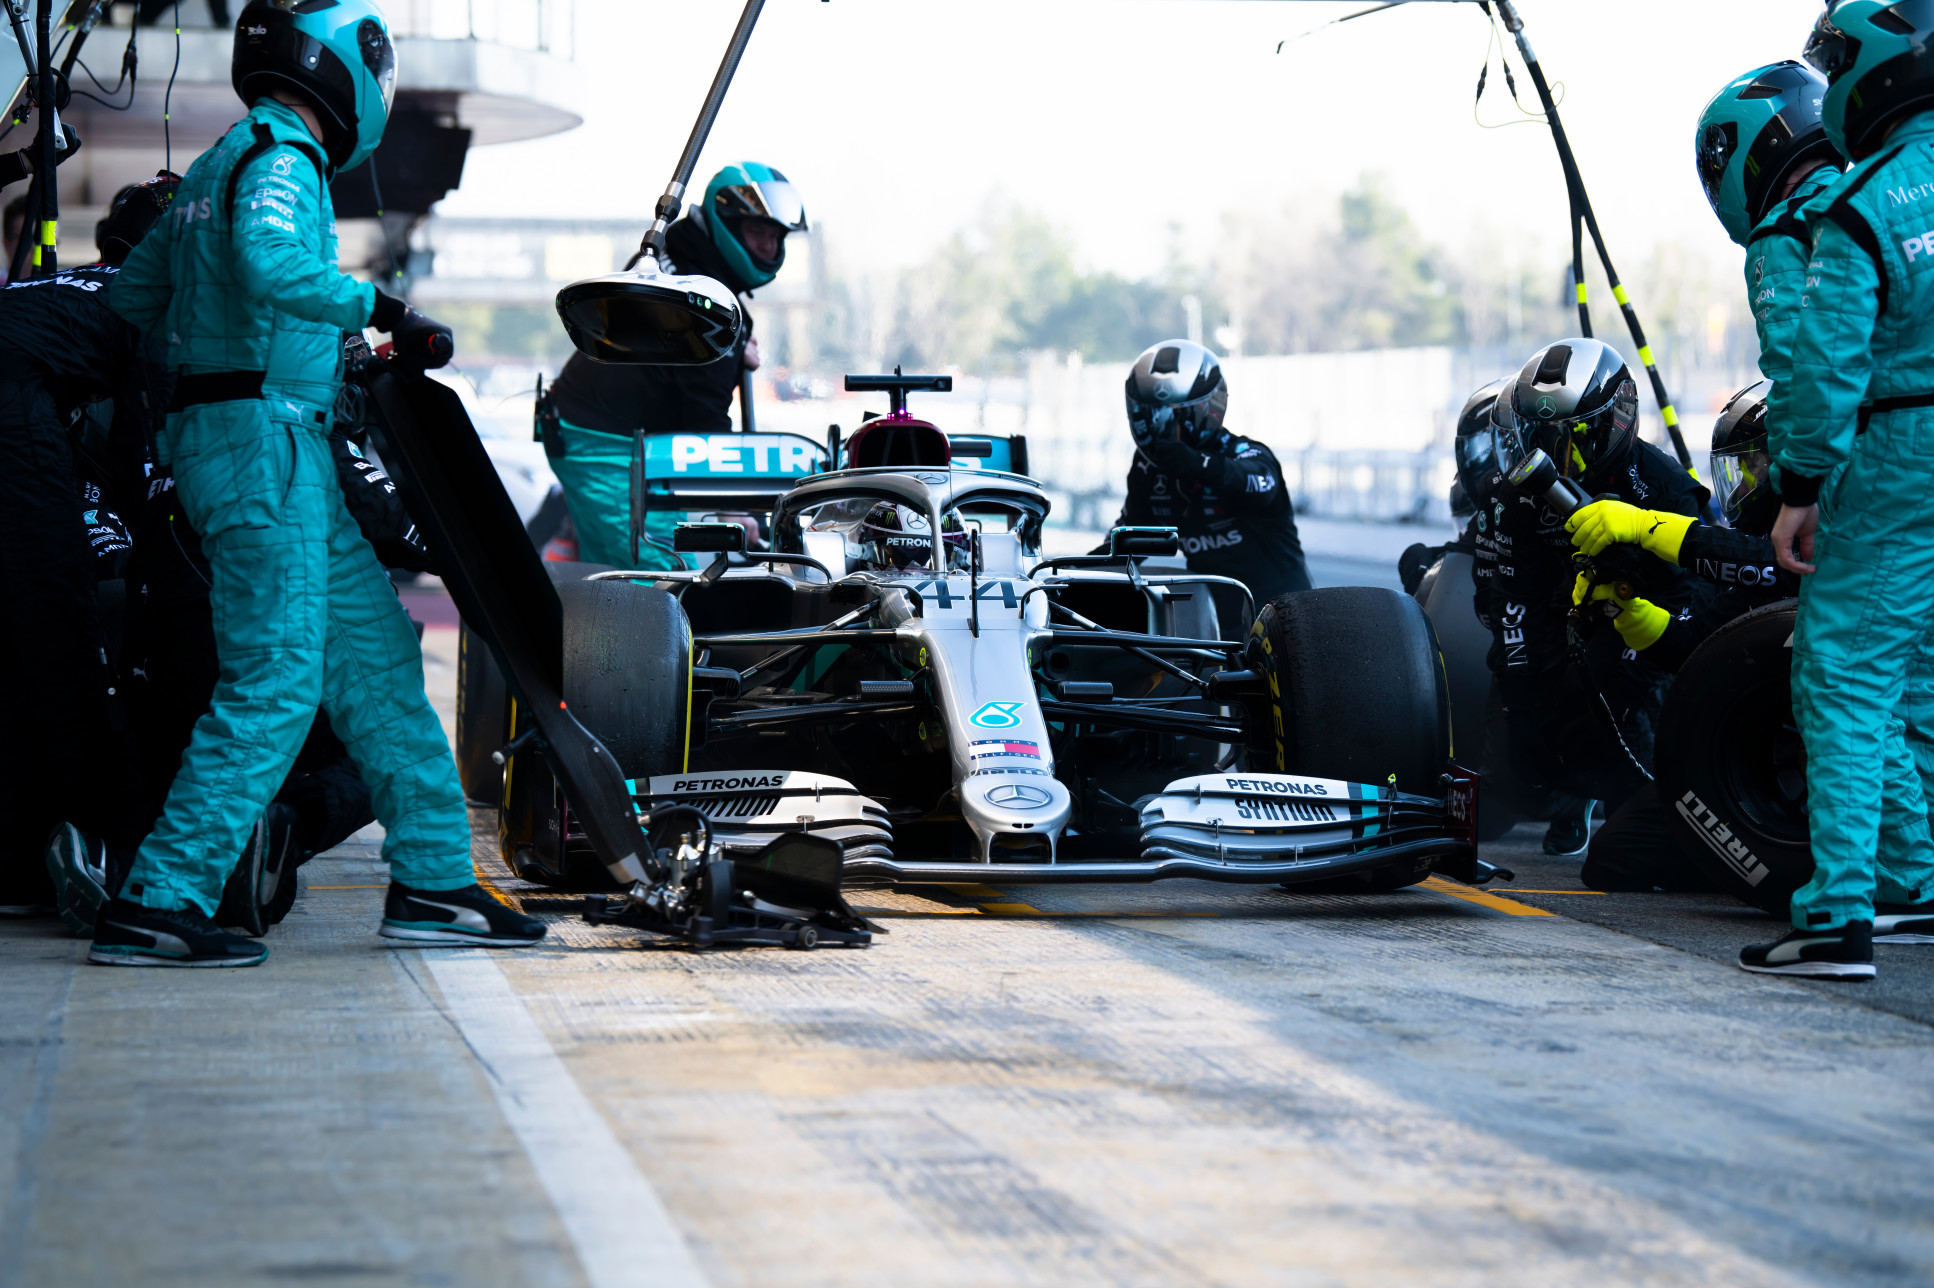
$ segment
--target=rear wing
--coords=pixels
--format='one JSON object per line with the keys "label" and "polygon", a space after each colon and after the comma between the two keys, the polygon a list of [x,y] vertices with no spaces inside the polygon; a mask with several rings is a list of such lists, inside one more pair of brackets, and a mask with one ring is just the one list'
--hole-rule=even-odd
{"label": "rear wing", "polygon": [[712,433],[641,433],[636,436],[632,472],[632,510],[636,517],[652,511],[768,513],[796,481],[828,469],[827,447],[794,433]]}
{"label": "rear wing", "polygon": [[1002,436],[978,434],[954,434],[948,436],[951,449],[951,464],[956,468],[986,469],[1028,476],[1027,440],[1022,435]]}

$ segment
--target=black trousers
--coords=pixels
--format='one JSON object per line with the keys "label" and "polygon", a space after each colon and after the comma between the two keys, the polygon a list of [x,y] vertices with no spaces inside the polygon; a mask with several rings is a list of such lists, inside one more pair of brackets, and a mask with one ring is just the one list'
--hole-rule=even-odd
{"label": "black trousers", "polygon": [[97,597],[97,583],[66,425],[51,394],[38,380],[14,374],[0,380],[0,601],[6,625],[0,632],[0,883],[38,888],[45,842],[53,826],[65,820],[116,845],[136,845],[145,831],[138,775],[119,687],[109,665]]}
{"label": "black trousers", "polygon": [[1605,826],[1594,835],[1579,877],[1588,888],[1608,892],[1703,892],[1714,888],[1694,864],[1685,859],[1672,833],[1666,808],[1654,784],[1644,784],[1613,812]]}

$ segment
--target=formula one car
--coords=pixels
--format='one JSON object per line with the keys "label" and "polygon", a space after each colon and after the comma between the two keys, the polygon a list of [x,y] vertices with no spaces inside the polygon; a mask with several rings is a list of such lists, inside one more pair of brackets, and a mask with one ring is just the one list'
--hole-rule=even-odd
{"label": "formula one car", "polygon": [[[670,572],[549,564],[562,608],[562,703],[617,761],[636,799],[696,809],[726,856],[744,860],[787,835],[836,844],[845,875],[899,882],[1144,882],[1167,877],[1394,889],[1439,871],[1474,884],[1495,873],[1475,854],[1475,778],[1451,763],[1444,673],[1429,621],[1411,598],[1376,588],[1317,589],[1265,604],[1247,634],[1228,639],[1209,590],[1219,581],[1246,599],[1240,584],[1184,570],[1173,529],[1115,529],[1101,554],[1042,559],[1039,546],[1050,500],[1026,473],[1024,440],[949,435],[906,410],[908,391],[949,389],[948,376],[848,376],[848,389],[888,393],[892,411],[869,419],[844,445],[781,434],[641,434],[633,465],[634,544],[647,542],[641,516],[654,510],[764,517],[681,524],[672,547],[701,566]],[[526,745],[533,711],[510,696],[474,637],[462,651],[458,752],[469,795],[500,810],[503,858],[528,880],[580,889],[609,885],[608,865],[549,766]]]}

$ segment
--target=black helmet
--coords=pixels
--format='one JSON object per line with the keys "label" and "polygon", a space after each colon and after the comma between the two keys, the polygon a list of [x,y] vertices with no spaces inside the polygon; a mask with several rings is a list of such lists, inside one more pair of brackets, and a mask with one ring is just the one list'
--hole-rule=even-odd
{"label": "black helmet", "polygon": [[1716,491],[1729,524],[1739,530],[1760,535],[1770,534],[1780,507],[1779,498],[1767,484],[1770,461],[1767,444],[1766,399],[1773,385],[1762,379],[1736,393],[1725,406],[1715,424],[1712,439],[1710,465]]}
{"label": "black helmet", "polygon": [[1521,450],[1543,448],[1566,477],[1603,479],[1624,462],[1636,440],[1638,389],[1623,359],[1614,349],[1596,339],[1572,338],[1554,343],[1534,354],[1518,376],[1511,392],[1511,406]]}
{"label": "black helmet", "polygon": [[106,215],[96,223],[95,238],[98,253],[103,262],[117,266],[123,263],[134,247],[166,213],[181,183],[181,176],[162,169],[153,179],[125,186],[117,192]]}
{"label": "black helmet", "polygon": [[1455,455],[1458,483],[1472,505],[1490,493],[1490,480],[1501,472],[1499,446],[1493,423],[1493,410],[1509,386],[1509,381],[1501,378],[1485,385],[1470,395],[1460,412],[1456,428]]}
{"label": "black helmet", "polygon": [[1166,340],[1145,350],[1133,365],[1124,390],[1132,435],[1140,446],[1171,437],[1200,450],[1210,450],[1221,432],[1229,394],[1217,357],[1200,344],[1185,339]]}

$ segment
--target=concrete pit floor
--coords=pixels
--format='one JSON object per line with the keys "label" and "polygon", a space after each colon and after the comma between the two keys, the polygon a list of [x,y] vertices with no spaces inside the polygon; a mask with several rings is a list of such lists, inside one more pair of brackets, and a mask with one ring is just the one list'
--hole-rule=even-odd
{"label": "concrete pit floor", "polygon": [[[892,931],[867,950],[693,952],[574,920],[575,902],[513,881],[496,861],[492,818],[474,813],[478,870],[553,925],[540,948],[503,953],[388,948],[376,936],[385,877],[374,827],[302,869],[303,893],[259,970],[178,972],[93,969],[53,922],[0,924],[0,1284],[1001,1285],[1928,1285],[1934,1278],[1934,948],[1881,947],[1878,984],[1831,986],[1753,977],[1728,964],[1739,944],[1778,932],[1775,923],[1717,897],[1593,895],[1523,827],[1486,852],[1519,880],[1477,892],[1443,880],[1394,894],[1341,897],[1189,882],[1144,887],[867,889],[855,898]],[[430,628],[428,682],[447,714],[454,682],[454,631]]]}

